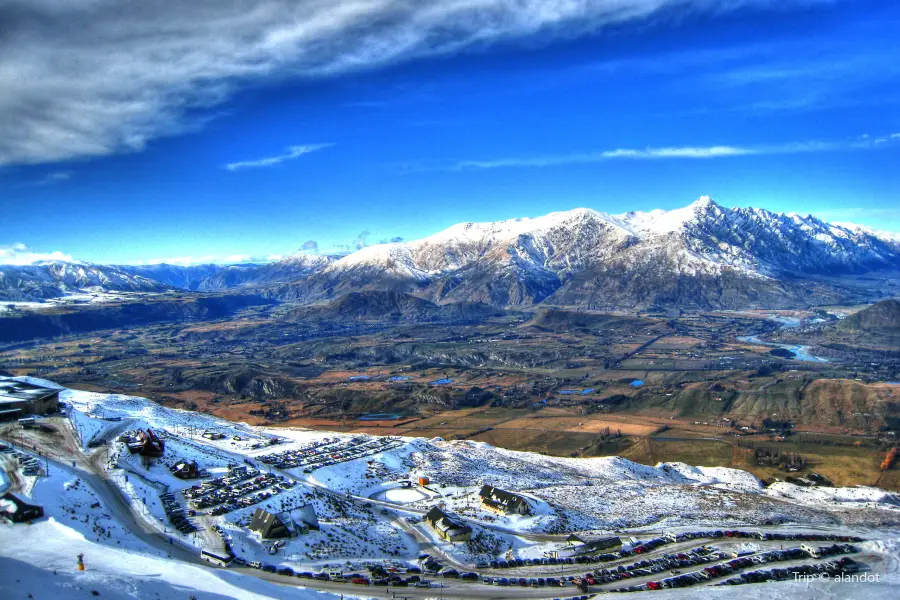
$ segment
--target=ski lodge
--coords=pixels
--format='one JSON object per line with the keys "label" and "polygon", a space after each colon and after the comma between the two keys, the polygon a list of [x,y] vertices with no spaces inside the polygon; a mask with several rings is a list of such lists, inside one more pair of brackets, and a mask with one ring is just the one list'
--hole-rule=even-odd
{"label": "ski lodge", "polygon": [[479,494],[482,500],[482,507],[488,510],[503,514],[511,514],[526,515],[531,513],[531,507],[525,498],[516,494],[500,489],[490,485],[484,485],[481,489]]}
{"label": "ski lodge", "polygon": [[427,512],[424,519],[444,540],[452,542],[458,542],[467,541],[471,538],[472,532],[472,528],[464,524],[451,517],[437,506]]}
{"label": "ski lodge", "polygon": [[48,388],[8,378],[0,378],[0,420],[13,420],[32,415],[44,415],[59,411],[59,389]]}

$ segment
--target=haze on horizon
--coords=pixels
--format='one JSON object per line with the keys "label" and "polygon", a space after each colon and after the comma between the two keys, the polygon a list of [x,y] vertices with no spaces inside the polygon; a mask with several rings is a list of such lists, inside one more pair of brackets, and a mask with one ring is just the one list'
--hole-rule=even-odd
{"label": "haze on horizon", "polygon": [[895,32],[900,6],[873,0],[603,0],[572,2],[477,0],[408,3],[399,1],[252,3],[210,0],[175,9],[171,2],[146,2],[140,10],[113,3],[11,1],[0,9],[5,28],[0,41],[0,208],[8,224],[0,241],[0,264],[54,258],[121,264],[156,261],[183,263],[260,261],[296,252],[341,253],[384,241],[425,237],[459,222],[531,217],[583,206],[610,213],[678,208],[707,193],[724,206],[752,206],[900,232],[900,70]]}

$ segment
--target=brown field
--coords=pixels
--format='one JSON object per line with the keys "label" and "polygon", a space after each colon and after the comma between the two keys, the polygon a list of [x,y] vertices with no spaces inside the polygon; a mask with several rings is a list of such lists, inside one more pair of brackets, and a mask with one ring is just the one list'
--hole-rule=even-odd
{"label": "brown field", "polygon": [[473,408],[454,410],[439,413],[433,416],[420,419],[416,422],[416,429],[424,429],[436,427],[445,422],[449,425],[453,425],[454,428],[461,427],[460,420],[480,413],[484,413],[487,409],[479,407],[480,408]]}
{"label": "brown field", "polygon": [[510,421],[497,425],[496,429],[507,429],[593,433],[602,433],[607,427],[613,432],[619,430],[623,435],[636,436],[642,436],[651,435],[660,427],[655,425],[615,420],[604,418],[593,418],[589,416],[577,417],[546,417],[538,415],[533,415]]}
{"label": "brown field", "polygon": [[692,348],[704,342],[702,340],[696,337],[686,336],[666,336],[652,344],[649,348],[650,351],[659,350],[668,350],[686,348]]}
{"label": "brown field", "polygon": [[[399,428],[392,434],[397,435],[413,437],[422,437],[427,438],[440,437],[448,440],[456,438],[462,439],[467,438],[475,434],[478,430],[477,428],[431,428],[415,429]],[[356,430],[353,432],[364,433],[382,433],[369,430],[365,431],[361,430]]]}
{"label": "brown field", "polygon": [[494,429],[468,439],[488,443],[492,445],[509,449],[533,452],[558,456],[568,456],[579,453],[579,449],[590,447],[596,440],[596,434],[575,433],[558,431],[546,432],[535,430],[506,429]]}
{"label": "brown field", "polygon": [[[766,481],[785,480],[790,474],[773,467],[754,465],[752,450],[735,446],[726,441],[700,440],[685,440],[673,441],[650,438],[637,438],[631,447],[621,452],[621,456],[644,464],[653,465],[659,462],[681,462],[701,466],[722,466],[745,470]],[[808,461],[809,469],[798,475],[814,471],[820,473],[833,481],[837,486],[874,485],[881,473],[878,467],[883,453],[870,448],[824,446],[809,444],[779,444],[779,448],[786,452],[798,452]],[[890,490],[900,490],[900,469],[894,468],[884,474],[878,482],[879,487]]]}
{"label": "brown field", "polygon": [[633,445],[621,453],[623,457],[643,464],[654,465],[660,462],[684,462],[688,464],[700,466],[732,466],[734,450],[740,450],[724,442],[700,440],[682,441],[661,441],[650,438],[641,438]]}

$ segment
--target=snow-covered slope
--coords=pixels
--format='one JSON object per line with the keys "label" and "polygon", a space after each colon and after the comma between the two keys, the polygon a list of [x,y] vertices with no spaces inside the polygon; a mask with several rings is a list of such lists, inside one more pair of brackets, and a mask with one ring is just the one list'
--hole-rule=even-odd
{"label": "snow-covered slope", "polygon": [[163,264],[140,266],[125,266],[119,267],[127,272],[143,276],[180,289],[203,291],[215,291],[252,285],[260,286],[293,281],[322,269],[334,260],[332,257],[298,253],[275,262],[262,264],[241,264],[231,265],[209,264],[186,266]]}
{"label": "snow-covered slope", "polygon": [[[220,600],[227,598],[246,600],[289,599],[300,600],[338,600],[338,595],[303,588],[278,585],[249,576],[222,570],[216,571],[160,556],[152,549],[131,541],[133,548],[117,547],[87,538],[94,532],[81,522],[51,517],[26,527],[0,524],[0,571],[6,575],[0,581],[0,598],[76,599],[98,597],[104,600],[142,600],[150,598],[158,600]],[[83,572],[76,570],[76,556],[84,554],[87,569]],[[106,523],[112,528],[116,523],[109,518]],[[56,482],[41,482],[40,486],[49,486]],[[126,534],[121,540],[130,541]]]}
{"label": "snow-covered slope", "polygon": [[479,262],[510,264],[521,261],[525,267],[547,270],[557,275],[598,264],[636,264],[652,255],[666,254],[671,261],[667,266],[677,273],[718,272],[731,267],[762,278],[786,272],[831,273],[900,266],[900,244],[895,237],[857,226],[828,224],[809,215],[781,214],[755,208],[724,208],[706,196],[685,207],[669,211],[632,212],[616,215],[582,208],[531,219],[525,218],[496,222],[459,224],[424,239],[411,242],[371,246],[331,264],[328,271],[343,271],[363,267],[388,270],[399,276],[422,278],[444,275]]}
{"label": "snow-covered slope", "polygon": [[499,305],[535,304],[547,300],[555,304],[608,308],[662,305],[730,308],[804,303],[810,293],[818,293],[823,301],[842,293],[825,285],[798,284],[798,280],[883,269],[900,269],[900,240],[865,228],[829,224],[810,216],[774,213],[758,208],[724,208],[706,196],[685,207],[669,211],[633,212],[615,215],[582,208],[531,219],[525,218],[496,222],[459,224],[421,240],[369,247],[338,260],[296,286],[295,298],[312,297],[364,289],[387,289],[410,292],[437,301],[479,301]]}
{"label": "snow-covered slope", "polygon": [[84,290],[144,292],[160,292],[171,288],[168,285],[147,277],[127,271],[119,267],[76,262],[52,261],[45,261],[27,266],[16,266],[0,265],[0,300],[25,301],[59,297]]}
{"label": "snow-covered slope", "polygon": [[[627,529],[641,540],[656,536],[659,529],[780,528],[855,535],[864,526],[864,561],[896,585],[896,527],[900,513],[900,497],[876,488],[800,488],[784,483],[766,487],[754,476],[741,470],[670,463],[643,465],[619,457],[565,458],[499,449],[481,442],[415,438],[378,439],[367,435],[293,429],[261,429],[187,411],[174,410],[137,397],[62,389],[61,396],[80,433],[103,431],[109,418],[123,430],[151,427],[167,441],[163,460],[146,462],[115,441],[102,453],[116,467],[108,472],[109,481],[67,462],[49,461],[49,471],[26,495],[45,508],[46,518],[29,525],[0,525],[0,571],[15,574],[0,580],[0,597],[80,597],[137,598],[294,598],[333,597],[290,586],[280,588],[239,571],[203,569],[192,563],[202,547],[214,550],[224,537],[239,557],[303,571],[336,570],[359,572],[370,562],[400,566],[411,564],[421,550],[470,564],[502,557],[535,558],[561,548],[565,534]],[[318,452],[341,460],[309,467],[299,466],[279,471],[291,484],[253,505],[195,519],[203,527],[195,537],[162,529],[169,542],[153,533],[166,521],[158,497],[164,489],[181,499],[180,490],[198,483],[174,478],[166,467],[180,460],[196,460],[216,478],[226,473],[226,465],[248,462],[268,473],[272,469],[264,455],[289,451]],[[277,552],[245,528],[257,508],[299,515],[298,508],[312,503],[320,528],[291,539]],[[419,520],[433,506],[441,506],[464,520],[475,532],[473,544],[446,544]],[[498,515],[481,507],[478,492],[485,482],[524,495],[535,512],[531,515]],[[384,490],[405,491],[401,506],[371,505]],[[377,588],[345,587],[346,592],[383,597]],[[429,476],[431,485],[420,488],[402,486],[418,476]],[[128,512],[109,487],[116,485],[136,511]],[[207,428],[227,434],[215,441],[194,435]],[[75,556],[83,552],[88,569],[77,572]],[[371,443],[378,451],[348,454],[348,448],[363,449]],[[85,426],[85,420],[104,420],[100,426]],[[279,444],[258,444],[274,435]],[[873,597],[891,597],[886,587]],[[219,526],[218,535],[207,526]]]}

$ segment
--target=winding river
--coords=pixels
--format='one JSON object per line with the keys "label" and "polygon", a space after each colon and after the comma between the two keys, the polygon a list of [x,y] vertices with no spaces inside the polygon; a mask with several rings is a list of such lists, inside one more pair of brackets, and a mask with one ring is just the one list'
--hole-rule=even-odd
{"label": "winding river", "polygon": [[[753,334],[746,336],[737,336],[737,340],[744,342],[772,347],[785,349],[795,354],[793,360],[807,362],[826,363],[828,359],[815,356],[809,353],[810,346],[782,344],[763,341]],[[782,328],[793,328],[801,325],[800,319],[783,317],[778,317],[774,319],[782,325]]]}

